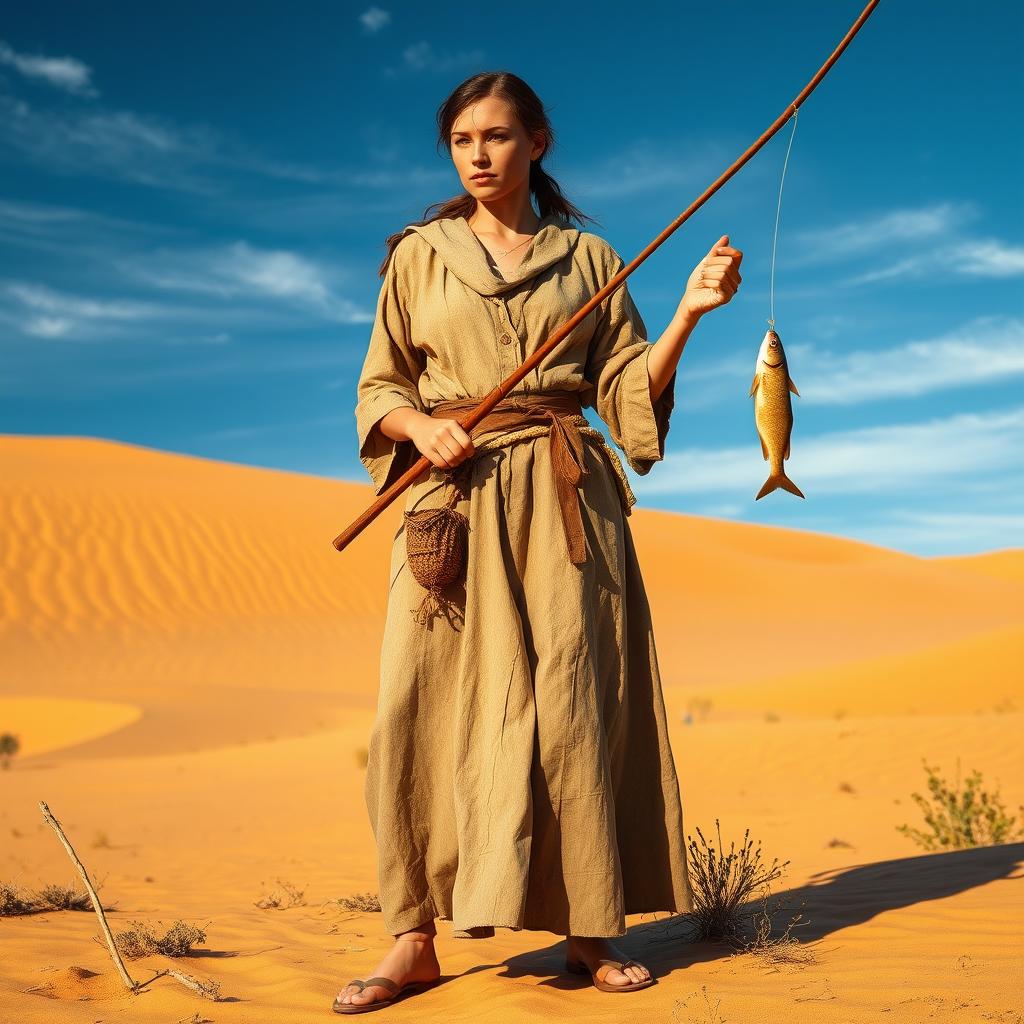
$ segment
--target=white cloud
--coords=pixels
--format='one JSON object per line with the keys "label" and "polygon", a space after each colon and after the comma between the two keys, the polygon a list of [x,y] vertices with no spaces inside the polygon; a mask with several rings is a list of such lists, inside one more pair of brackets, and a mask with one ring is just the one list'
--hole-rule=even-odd
{"label": "white cloud", "polygon": [[454,53],[437,53],[429,41],[419,41],[404,48],[401,57],[401,65],[397,67],[385,67],[381,73],[387,77],[394,77],[404,72],[414,73],[425,72],[448,72],[466,67],[480,66],[484,59],[484,52],[479,49]]}
{"label": "white cloud", "polygon": [[[867,493],[884,494],[907,491],[924,494],[931,483],[958,481],[973,475],[1016,470],[1020,466],[1024,445],[1024,406],[984,413],[963,413],[916,423],[874,426],[794,438],[791,458],[785,462],[786,472],[809,498],[815,495]],[[635,477],[633,485],[637,497],[749,491],[751,499],[767,474],[767,464],[762,458],[755,434],[747,445],[710,450],[692,449],[669,453],[647,477]]]}
{"label": "white cloud", "polygon": [[[914,397],[945,390],[1002,382],[1024,374],[1024,321],[1018,318],[991,315],[977,318],[936,337],[917,339],[886,348],[861,348],[851,345],[846,350],[830,351],[811,344],[788,344],[786,350],[791,374],[801,394],[791,398],[797,411],[801,405],[847,405],[896,397]],[[734,354],[704,365],[685,369],[685,404],[690,408],[713,405],[736,388],[748,389],[754,370],[754,358]]]}
{"label": "white cloud", "polygon": [[10,308],[0,311],[0,319],[12,324],[25,335],[44,339],[110,337],[123,332],[124,325],[156,320],[173,315],[174,311],[157,304],[128,300],[102,300],[83,297],[59,291],[44,285],[13,281],[4,284],[3,291],[15,304],[14,312]]}
{"label": "white cloud", "polygon": [[659,189],[671,190],[696,188],[704,184],[720,167],[724,155],[716,144],[703,144],[698,153],[696,144],[690,143],[684,151],[667,150],[665,144],[640,137],[608,155],[591,160],[585,165],[564,174],[567,189],[582,201],[620,199]]}
{"label": "white cloud", "polygon": [[367,33],[374,34],[378,32],[391,22],[391,13],[376,6],[372,6],[359,15],[359,19]]}
{"label": "white cloud", "polygon": [[216,141],[208,129],[194,129],[184,134],[169,124],[128,111],[63,111],[36,109],[23,100],[0,94],[0,135],[14,150],[52,172],[74,176],[92,174],[135,183],[209,194],[217,191],[213,184],[192,173],[191,165],[216,159]]}
{"label": "white cloud", "polygon": [[248,300],[281,300],[313,311],[326,319],[349,323],[372,323],[375,312],[337,294],[329,280],[339,274],[291,251],[259,249],[243,241],[237,241],[227,246],[199,251],[153,252],[143,265],[135,263],[122,263],[122,271],[150,284],[164,289],[215,295],[223,298],[242,297]]}
{"label": "white cloud", "polygon": [[926,241],[947,235],[961,225],[978,217],[976,204],[945,202],[922,208],[898,208],[872,216],[866,215],[850,222],[796,232],[793,241],[786,244],[793,254],[785,256],[787,266],[797,266],[859,255],[902,242]]}
{"label": "white cloud", "polygon": [[[835,285],[854,287],[903,278],[926,279],[956,275],[967,277],[1008,278],[1024,274],[1024,248],[992,237],[978,238],[958,237],[958,232],[981,215],[978,205],[972,202],[945,202],[919,208],[900,208],[848,222],[796,232],[794,242],[783,244],[787,254],[782,258],[787,268],[816,267],[835,261],[872,257],[870,264],[865,270],[836,281]],[[899,258],[891,258],[890,251],[898,247]]]}
{"label": "white cloud", "polygon": [[59,292],[46,286],[12,282],[5,285],[5,291],[31,309],[50,313],[67,314],[79,319],[134,320],[150,318],[164,311],[163,307],[147,303],[123,300],[107,301],[78,297]]}
{"label": "white cloud", "polygon": [[853,347],[843,352],[821,352],[809,347],[801,354],[800,365],[807,368],[796,382],[801,395],[794,402],[807,404],[842,405],[901,396],[918,396],[938,391],[1001,381],[1024,374],[1024,321],[1010,317],[984,316],[937,337],[911,341],[886,349],[862,349]]}
{"label": "white cloud", "polygon": [[25,334],[49,339],[62,337],[68,334],[74,327],[74,321],[65,317],[32,317],[23,323],[22,328]]}
{"label": "white cloud", "polygon": [[986,278],[1009,278],[1024,275],[1024,247],[1011,245],[994,238],[985,238],[952,242],[923,251],[890,264],[849,277],[839,284],[854,286],[902,277],[910,277],[922,279],[954,275]]}
{"label": "white cloud", "polygon": [[[1020,546],[1019,538],[1024,537],[1024,513],[989,513],[965,511],[933,512],[896,508],[881,510],[876,520],[858,521],[850,526],[860,538],[875,544],[921,553],[932,552],[940,554],[988,551]],[[1024,493],[1018,487],[1017,494]]]}
{"label": "white cloud", "polygon": [[5,42],[0,41],[0,64],[5,64],[14,68],[27,78],[38,81],[77,95],[94,98],[99,93],[91,83],[92,70],[81,61],[72,57],[52,57],[19,53]]}

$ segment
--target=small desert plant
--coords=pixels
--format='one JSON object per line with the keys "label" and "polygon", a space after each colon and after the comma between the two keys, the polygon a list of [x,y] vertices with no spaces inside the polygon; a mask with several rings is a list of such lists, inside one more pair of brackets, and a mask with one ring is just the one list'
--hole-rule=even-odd
{"label": "small desert plant", "polygon": [[780,865],[775,859],[769,869],[763,869],[760,862],[760,841],[755,849],[749,838],[749,828],[745,831],[743,845],[737,853],[732,842],[728,855],[724,854],[718,818],[715,822],[718,835],[718,851],[708,843],[700,829],[696,829],[702,848],[689,836],[690,864],[694,908],[689,915],[697,926],[697,939],[723,939],[735,943],[741,942],[740,932],[741,908],[752,896],[773,880],[781,876],[781,869],[790,864],[788,860]]}
{"label": "small desert plant", "polygon": [[2,733],[0,736],[0,767],[7,770],[10,766],[10,758],[16,754],[20,748],[20,742],[16,735],[9,733]]}
{"label": "small desert plant", "polygon": [[338,898],[336,902],[345,910],[360,912],[381,912],[381,906],[377,894],[366,892]]}
{"label": "small desert plant", "polygon": [[11,884],[4,882],[0,882],[0,917],[25,915],[38,911],[38,907],[33,899],[26,893],[22,896],[22,890]]}
{"label": "small desert plant", "polygon": [[792,917],[781,935],[773,935],[774,922],[773,917],[779,906],[770,911],[768,907],[769,894],[766,888],[762,901],[760,911],[752,915],[753,933],[749,938],[738,938],[734,940],[739,953],[757,955],[766,965],[775,966],[782,964],[806,964],[814,961],[814,954],[795,937],[790,934],[793,927],[797,925],[803,915],[799,913]]}
{"label": "small desert plant", "polygon": [[137,959],[151,954],[158,953],[168,957],[180,957],[190,954],[196,944],[205,943],[207,934],[202,930],[181,920],[176,921],[162,936],[157,936],[150,926],[144,922],[134,920],[129,922],[130,928],[117,932],[114,937],[118,949],[127,959]]}
{"label": "small desert plant", "polygon": [[284,892],[274,890],[253,904],[261,909],[283,909],[294,906],[305,906],[304,890],[297,887],[277,877],[276,881]]}
{"label": "small desert plant", "polygon": [[93,909],[91,899],[88,892],[84,889],[80,890],[65,886],[49,884],[38,891],[38,903],[47,910],[89,911]]}
{"label": "small desert plant", "polygon": [[951,787],[938,774],[937,766],[929,766],[923,758],[930,798],[916,792],[910,795],[922,812],[930,833],[904,824],[896,827],[898,831],[912,839],[927,851],[961,849],[999,844],[1024,837],[1020,830],[1012,829],[1017,817],[1008,817],[998,792],[990,793],[980,788],[982,777],[977,768],[969,774],[961,791],[960,761],[957,757],[957,773],[955,785]]}

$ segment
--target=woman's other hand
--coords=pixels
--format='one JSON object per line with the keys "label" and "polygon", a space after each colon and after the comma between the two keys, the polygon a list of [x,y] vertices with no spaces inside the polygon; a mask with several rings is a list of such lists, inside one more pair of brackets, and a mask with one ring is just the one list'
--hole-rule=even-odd
{"label": "woman's other hand", "polygon": [[473,454],[475,448],[469,435],[462,427],[457,419],[451,418],[433,417],[421,413],[418,418],[407,427],[409,438],[421,454],[427,456],[435,467],[448,468],[455,467]]}
{"label": "woman's other hand", "polygon": [[728,245],[728,235],[723,235],[690,275],[680,305],[680,310],[697,317],[728,302],[736,292],[742,279],[739,270],[743,253],[739,250]]}

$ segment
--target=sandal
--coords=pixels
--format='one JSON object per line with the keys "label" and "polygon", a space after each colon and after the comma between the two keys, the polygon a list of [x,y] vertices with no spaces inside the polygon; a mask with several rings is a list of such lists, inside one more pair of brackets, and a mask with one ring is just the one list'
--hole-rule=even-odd
{"label": "sandal", "polygon": [[354,979],[345,985],[359,985],[359,992],[370,986],[379,986],[389,989],[393,994],[387,999],[374,1000],[368,1003],[345,1003],[336,997],[332,1006],[332,1010],[337,1013],[358,1013],[374,1010],[393,1003],[407,993],[417,993],[433,986],[439,982],[440,978],[429,980],[420,980],[407,983],[400,988],[393,980],[379,975],[365,980],[359,979]]}
{"label": "sandal", "polygon": [[[601,991],[608,992],[632,991],[647,987],[655,983],[653,976],[642,981],[632,982],[628,984],[615,984],[604,981],[604,977],[609,973],[610,967],[621,971],[630,966],[644,966],[631,959],[621,962],[611,959],[600,959],[598,968],[592,975],[594,985]],[[584,962],[566,960],[566,969],[572,973],[583,974],[592,974]]]}

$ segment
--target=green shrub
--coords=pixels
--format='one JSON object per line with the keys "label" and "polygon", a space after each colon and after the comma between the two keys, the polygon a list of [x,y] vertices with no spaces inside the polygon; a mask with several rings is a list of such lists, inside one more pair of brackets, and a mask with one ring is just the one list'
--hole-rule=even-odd
{"label": "green shrub", "polygon": [[911,796],[922,812],[928,832],[905,824],[895,827],[928,851],[959,849],[993,845],[1024,838],[1024,833],[1012,828],[1017,818],[1007,815],[998,792],[991,793],[981,788],[982,774],[975,769],[967,777],[961,790],[960,761],[958,757],[956,783],[952,788],[937,774],[937,766],[930,766],[922,758],[928,778],[929,799],[916,791]]}

